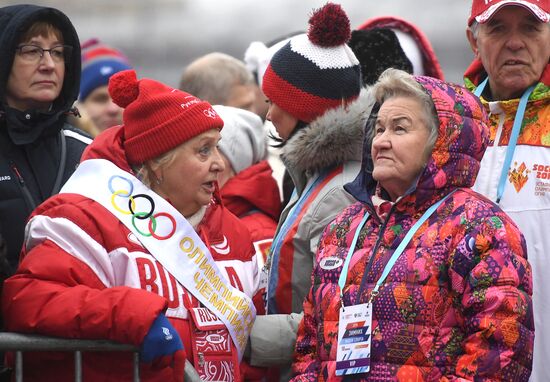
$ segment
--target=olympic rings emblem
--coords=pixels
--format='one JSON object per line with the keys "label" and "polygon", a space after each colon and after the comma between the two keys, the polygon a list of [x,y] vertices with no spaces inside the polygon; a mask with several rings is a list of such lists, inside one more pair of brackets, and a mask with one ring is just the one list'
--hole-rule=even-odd
{"label": "olympic rings emblem", "polygon": [[212,108],[207,109],[203,110],[203,114],[208,117],[214,119],[218,116],[218,115],[214,109]]}
{"label": "olympic rings emblem", "polygon": [[[132,195],[134,190],[132,182],[127,178],[117,175],[112,175],[108,182],[108,187],[111,193],[111,203],[114,209],[119,212],[126,215],[132,215],[132,225],[137,233],[145,237],[152,237],[158,240],[165,240],[171,238],[174,234],[176,230],[176,221],[174,217],[168,213],[164,212],[155,213],[155,203],[151,196],[144,194],[140,194]],[[157,222],[158,218],[167,218],[171,224],[171,228],[169,233],[165,235],[159,235],[156,233],[157,227]],[[137,206],[136,201],[141,198],[147,200],[150,206],[149,212],[140,212],[136,211]],[[148,233],[137,227],[136,219],[141,220],[145,220],[150,219],[147,225]],[[128,198],[128,204],[127,209],[122,208],[116,203],[117,197]],[[114,180],[119,179],[126,183],[127,187],[120,189],[115,189]]]}

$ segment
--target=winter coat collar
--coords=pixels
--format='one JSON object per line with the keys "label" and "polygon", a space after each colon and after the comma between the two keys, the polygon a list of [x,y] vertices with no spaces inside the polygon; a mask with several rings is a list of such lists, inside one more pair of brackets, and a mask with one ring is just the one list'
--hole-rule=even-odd
{"label": "winter coat collar", "polygon": [[[26,144],[34,142],[38,137],[57,133],[63,127],[64,116],[72,107],[78,96],[80,82],[81,62],[80,44],[77,33],[69,19],[57,9],[32,5],[15,5],[0,8],[0,85],[0,122],[6,125],[11,140],[16,144]],[[55,100],[50,111],[46,112],[39,112],[35,110],[21,111],[10,108],[6,102],[6,86],[11,70],[19,37],[37,20],[46,20],[57,26],[61,31],[64,37],[65,43],[74,47],[70,63],[66,65],[66,71],[62,90],[59,97]]]}
{"label": "winter coat collar", "polygon": [[[413,186],[406,195],[395,204],[396,209],[402,211],[407,210],[411,213],[422,212],[435,202],[456,188],[468,188],[474,185],[482,157],[488,144],[489,136],[486,111],[482,106],[478,98],[472,95],[459,86],[428,77],[414,77],[432,97],[439,122],[438,137],[426,166]],[[345,186],[346,190],[358,200],[372,206],[371,197],[375,190],[376,182],[372,177],[373,162],[370,153],[371,145],[367,141],[364,146],[362,168],[356,179]],[[379,106],[375,105],[372,111],[376,112]]]}
{"label": "winter coat collar", "polygon": [[291,173],[306,174],[315,174],[325,169],[340,165],[351,160],[360,160],[361,156],[365,122],[372,105],[368,89],[363,89],[357,99],[349,105],[330,110],[304,127],[287,141],[281,152],[281,157],[286,167]]}

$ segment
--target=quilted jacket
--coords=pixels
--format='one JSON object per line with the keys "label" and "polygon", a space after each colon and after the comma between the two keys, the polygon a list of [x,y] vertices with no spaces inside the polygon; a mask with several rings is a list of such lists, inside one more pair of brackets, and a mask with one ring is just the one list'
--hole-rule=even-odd
{"label": "quilted jacket", "polygon": [[[531,369],[534,334],[531,299],[532,291],[531,269],[526,257],[525,240],[515,224],[498,206],[470,189],[474,182],[488,141],[487,117],[478,100],[463,88],[426,77],[416,77],[434,101],[439,121],[439,134],[430,159],[418,179],[415,187],[395,203],[383,221],[376,214],[371,198],[376,185],[368,170],[373,165],[368,155],[364,156],[362,171],[355,181],[345,187],[359,201],[342,212],[325,230],[321,238],[312,277],[312,287],[304,305],[304,318],[300,325],[293,368],[297,374],[294,381],[337,381],[342,379],[335,376],[339,311],[342,303],[338,281],[342,267],[326,266],[328,258],[344,260],[359,222],[367,212],[371,215],[361,230],[355,251],[352,256],[343,295],[343,303],[347,306],[368,301],[371,292],[389,259],[409,229],[431,205],[454,191],[420,227],[391,270],[373,303],[371,358],[371,371],[346,378],[356,381],[528,381]],[[365,144],[365,154],[371,151]]]}

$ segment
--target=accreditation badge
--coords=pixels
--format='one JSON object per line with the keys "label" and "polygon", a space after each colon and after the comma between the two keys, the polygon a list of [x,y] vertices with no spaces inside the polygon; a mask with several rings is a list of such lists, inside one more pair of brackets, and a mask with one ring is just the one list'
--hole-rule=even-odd
{"label": "accreditation badge", "polygon": [[356,374],[369,372],[370,368],[372,311],[372,303],[368,303],[357,305],[340,308],[337,348],[336,367],[336,375],[339,376]]}
{"label": "accreditation badge", "polygon": [[262,300],[264,304],[264,307],[267,307],[267,293],[269,277],[269,271],[266,265],[264,265],[261,270],[260,273],[259,284],[258,293],[262,296]]}
{"label": "accreditation badge", "polygon": [[199,376],[201,381],[218,382],[234,382],[241,381],[238,355],[236,349],[233,345],[230,334],[222,321],[206,308],[202,307],[198,307],[189,309],[191,318],[190,322],[191,326],[191,337],[193,357],[193,365]]}

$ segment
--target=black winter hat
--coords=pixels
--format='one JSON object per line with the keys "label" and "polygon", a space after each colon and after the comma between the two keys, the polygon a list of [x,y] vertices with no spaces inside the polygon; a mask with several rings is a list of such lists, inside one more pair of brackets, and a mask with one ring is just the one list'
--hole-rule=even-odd
{"label": "black winter hat", "polygon": [[348,44],[356,56],[360,63],[363,85],[371,85],[375,83],[382,72],[389,68],[393,68],[400,69],[412,74],[413,70],[412,64],[404,52],[396,35],[391,29],[383,28],[375,28],[366,30],[356,30],[352,31],[351,39]]}

